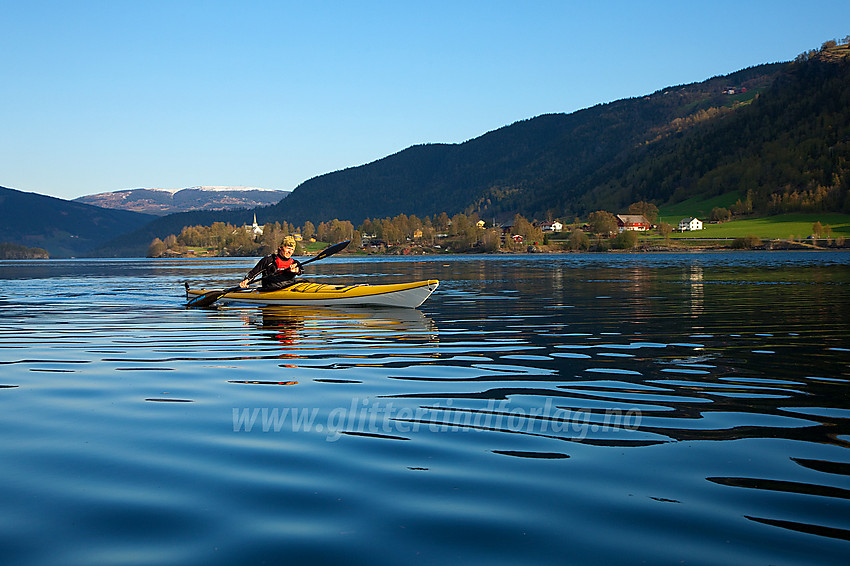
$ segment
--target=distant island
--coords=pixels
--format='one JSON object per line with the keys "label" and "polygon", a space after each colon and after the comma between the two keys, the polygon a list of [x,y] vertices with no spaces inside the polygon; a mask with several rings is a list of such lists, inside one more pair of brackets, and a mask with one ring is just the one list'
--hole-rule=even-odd
{"label": "distant island", "polygon": [[33,248],[6,242],[0,242],[0,259],[4,260],[31,259],[49,259],[49,255],[47,251],[41,248]]}

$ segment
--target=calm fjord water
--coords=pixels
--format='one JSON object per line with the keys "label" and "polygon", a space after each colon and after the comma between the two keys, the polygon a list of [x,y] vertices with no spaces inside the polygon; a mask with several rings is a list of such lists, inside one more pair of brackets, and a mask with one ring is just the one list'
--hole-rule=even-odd
{"label": "calm fjord water", "polygon": [[844,564],[850,546],[850,253],[759,253],[371,258],[333,258],[310,265],[310,280],[370,283],[438,278],[442,286],[420,309],[312,309],[237,307],[186,311],[182,281],[231,286],[254,262],[249,259],[187,260],[93,260],[0,262],[0,482],[0,562],[7,565],[222,564],[681,564]]}

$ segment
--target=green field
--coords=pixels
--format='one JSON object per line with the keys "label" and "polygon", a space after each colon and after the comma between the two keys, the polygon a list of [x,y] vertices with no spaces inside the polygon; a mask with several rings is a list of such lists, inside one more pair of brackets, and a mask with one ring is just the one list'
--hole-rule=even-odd
{"label": "green field", "polygon": [[[716,207],[730,208],[739,197],[736,193],[730,193],[707,200],[691,199],[674,205],[662,207],[659,211],[659,222],[667,222],[675,228],[681,219],[688,217],[696,217],[704,222],[704,230],[691,232],[674,232],[670,238],[737,238],[752,235],[765,239],[804,239],[813,234],[813,225],[819,221],[825,230],[829,225],[830,237],[850,237],[850,215],[837,213],[799,213],[739,219],[719,224],[709,224],[708,221],[711,210]],[[821,237],[828,237],[825,231]]]}
{"label": "green field", "polygon": [[707,221],[713,208],[731,208],[737,200],[741,198],[737,192],[731,192],[715,197],[706,200],[698,197],[692,198],[673,205],[662,206],[659,210],[659,222],[667,222],[675,227],[682,218],[691,217],[699,218],[700,220]]}
{"label": "green field", "polygon": [[[670,238],[733,238],[744,237],[752,234],[764,239],[804,239],[813,234],[812,228],[815,222],[820,222],[825,230],[828,225],[831,230],[830,237],[850,237],[850,215],[832,213],[814,214],[805,214],[799,213],[765,217],[741,219],[719,224],[704,224],[704,230],[689,232],[674,232]],[[821,237],[827,237],[826,231]]]}

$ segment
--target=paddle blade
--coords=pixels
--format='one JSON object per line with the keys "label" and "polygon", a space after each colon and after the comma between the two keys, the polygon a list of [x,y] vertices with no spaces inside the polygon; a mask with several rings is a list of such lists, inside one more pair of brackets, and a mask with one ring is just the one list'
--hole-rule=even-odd
{"label": "paddle blade", "polygon": [[186,308],[201,308],[209,306],[214,303],[228,292],[227,290],[214,290],[206,293],[202,295],[198,295],[187,302]]}
{"label": "paddle blade", "polygon": [[320,260],[335,254],[344,249],[350,244],[350,240],[348,241],[343,241],[328,247],[320,252],[314,257],[300,263],[303,265],[315,261]]}
{"label": "paddle blade", "polygon": [[195,297],[187,302],[186,307],[189,308],[199,308],[209,306],[225,295],[229,293],[241,290],[241,287],[237,286],[227,289],[210,291],[202,295]]}

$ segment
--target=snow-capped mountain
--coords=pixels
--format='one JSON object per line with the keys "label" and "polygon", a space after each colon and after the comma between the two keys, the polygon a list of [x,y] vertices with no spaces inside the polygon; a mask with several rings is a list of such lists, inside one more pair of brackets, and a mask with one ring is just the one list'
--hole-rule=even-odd
{"label": "snow-capped mountain", "polygon": [[127,189],[78,197],[75,201],[105,208],[125,210],[160,215],[199,210],[219,210],[243,208],[251,208],[275,204],[288,195],[290,191],[238,186],[199,186],[182,189],[147,188]]}

